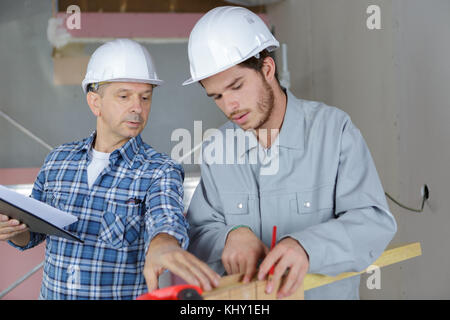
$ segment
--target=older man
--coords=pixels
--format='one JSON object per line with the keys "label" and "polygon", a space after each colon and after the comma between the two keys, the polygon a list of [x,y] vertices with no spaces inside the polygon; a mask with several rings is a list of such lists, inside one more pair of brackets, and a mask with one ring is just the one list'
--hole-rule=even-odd
{"label": "older man", "polygon": [[[258,16],[244,8],[227,6],[215,8],[204,15],[197,23],[191,33],[188,46],[191,76],[184,84],[200,82],[208,96],[212,97],[219,108],[230,120],[220,129],[225,139],[205,142],[200,184],[196,189],[188,211],[188,220],[191,225],[191,251],[220,273],[242,273],[246,282],[256,275],[260,280],[265,278],[274,264],[274,275],[268,282],[266,289],[270,294],[274,289],[274,285],[286,271],[286,280],[277,293],[280,298],[292,294],[301,284],[307,272],[331,275],[352,271],[361,271],[372,263],[383,251],[396,232],[396,222],[389,210],[372,158],[363,138],[346,113],[322,103],[299,99],[280,85],[276,77],[276,65],[269,53],[280,45]],[[311,299],[358,299],[359,277],[353,277],[306,292],[305,297]],[[277,244],[270,252],[273,225],[278,227]],[[226,160],[210,157],[213,152],[209,149],[215,149],[215,154],[225,154]],[[239,138],[245,130],[248,142]],[[234,155],[234,165],[230,160]]]}
{"label": "older man", "polygon": [[96,130],[86,139],[57,147],[47,156],[32,190],[32,197],[68,212],[78,217],[78,221],[68,227],[69,231],[76,234],[83,240],[83,244],[60,238],[28,231],[24,225],[3,215],[0,220],[0,237],[21,250],[32,248],[47,239],[43,280],[40,295],[40,299],[131,299],[144,292],[156,288],[159,276],[166,268],[193,284],[201,285],[206,291],[218,284],[219,276],[205,264],[183,249],[188,247],[187,223],[183,215],[183,169],[166,155],[159,153],[143,141],[140,134],[147,124],[154,87],[163,83],[158,77],[150,55],[146,49],[136,42],[124,38],[106,43],[98,48],[91,57],[82,85],[90,109],[97,118]]}

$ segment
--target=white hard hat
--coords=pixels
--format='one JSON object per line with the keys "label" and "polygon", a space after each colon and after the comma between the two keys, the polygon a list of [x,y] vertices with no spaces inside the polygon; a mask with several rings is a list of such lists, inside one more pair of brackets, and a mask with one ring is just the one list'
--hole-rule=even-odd
{"label": "white hard hat", "polygon": [[103,82],[138,82],[159,85],[164,82],[158,78],[152,58],[147,49],[135,41],[128,39],[117,39],[106,43],[96,49],[89,61],[85,78],[82,82],[82,87],[85,93],[87,93],[87,88],[89,84]]}
{"label": "white hard hat", "polygon": [[191,78],[185,81],[183,85],[190,84],[216,74],[242,62],[264,50],[273,51],[279,47],[279,43],[272,34],[262,19],[248,9],[242,7],[228,6],[224,6],[214,8],[205,14],[195,25],[189,37],[188,50]]}

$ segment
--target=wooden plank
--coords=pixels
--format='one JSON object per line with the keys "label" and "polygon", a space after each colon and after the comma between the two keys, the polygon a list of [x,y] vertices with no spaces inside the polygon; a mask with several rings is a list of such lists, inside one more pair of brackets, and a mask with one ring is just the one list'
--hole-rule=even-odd
{"label": "wooden plank", "polygon": [[229,290],[229,295],[231,300],[257,300],[258,295],[256,287],[254,283],[250,282],[251,283],[241,285],[232,289]]}
{"label": "wooden plank", "polygon": [[[243,274],[226,276],[222,277],[219,286],[212,291],[204,292],[202,296],[206,300],[276,300],[276,296],[281,283],[284,281],[284,276],[274,287],[274,289],[271,294],[266,294],[265,289],[267,284],[267,280],[257,280],[255,277],[250,283],[244,284],[242,282]],[[304,291],[302,285],[296,292],[287,298],[283,298],[283,300],[304,300]]]}
{"label": "wooden plank", "polygon": [[230,290],[233,290],[234,288],[238,288],[244,284],[241,282],[244,275],[242,274],[236,274],[232,275],[221,277],[220,282],[218,287],[210,291],[202,293],[205,300],[230,300]]}
{"label": "wooden plank", "polygon": [[[421,246],[419,242],[402,245],[396,245],[390,247],[368,268],[360,272],[351,272],[343,273],[337,276],[333,277],[317,274],[307,274],[304,279],[303,286],[298,289],[294,294],[283,300],[303,300],[305,291],[366,272],[370,268],[374,266],[381,268],[390,265],[422,255]],[[276,293],[279,287],[279,283],[275,286],[275,290],[269,296],[265,292],[265,288],[267,280],[260,281],[255,278],[248,284],[242,284],[243,273],[227,276],[222,277],[219,286],[211,291],[202,293],[205,300],[227,300],[231,299],[236,300],[245,299],[250,301],[253,297],[257,300],[276,299]]]}
{"label": "wooden plank", "polygon": [[[405,245],[396,246],[386,250],[372,265],[380,268],[386,266],[416,257],[422,254],[420,242],[416,242]],[[317,274],[306,274],[304,281],[304,291],[309,290],[321,286],[340,280],[361,274],[367,272],[368,267],[362,271],[358,272],[348,272],[340,274],[334,277]]]}

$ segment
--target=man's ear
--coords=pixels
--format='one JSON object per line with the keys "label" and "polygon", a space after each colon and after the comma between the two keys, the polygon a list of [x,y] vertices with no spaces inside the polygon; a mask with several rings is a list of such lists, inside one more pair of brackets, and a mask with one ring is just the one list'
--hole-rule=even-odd
{"label": "man's ear", "polygon": [[277,79],[275,79],[275,75],[276,67],[275,62],[272,57],[269,56],[264,59],[261,71],[266,80],[270,83],[272,81]]}
{"label": "man's ear", "polygon": [[88,104],[92,112],[96,117],[100,116],[101,112],[100,113],[101,100],[101,96],[97,93],[91,91],[89,92],[88,92],[86,97],[87,101]]}

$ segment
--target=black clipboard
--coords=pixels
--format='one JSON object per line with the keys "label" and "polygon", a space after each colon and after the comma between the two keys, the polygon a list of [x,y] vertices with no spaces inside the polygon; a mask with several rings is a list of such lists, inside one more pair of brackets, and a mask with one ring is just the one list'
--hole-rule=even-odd
{"label": "black clipboard", "polygon": [[37,216],[30,212],[18,207],[4,199],[0,197],[0,213],[6,215],[11,218],[15,219],[27,225],[30,231],[64,238],[82,243],[84,242],[81,239],[65,230],[56,226],[49,222]]}

